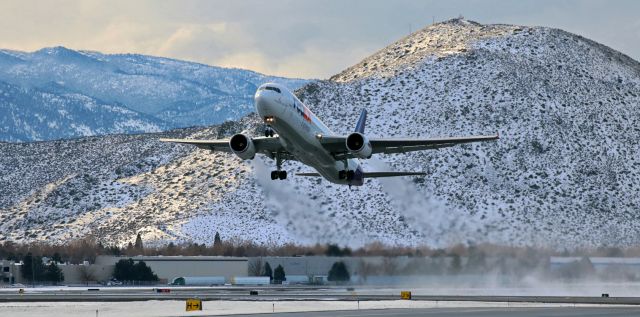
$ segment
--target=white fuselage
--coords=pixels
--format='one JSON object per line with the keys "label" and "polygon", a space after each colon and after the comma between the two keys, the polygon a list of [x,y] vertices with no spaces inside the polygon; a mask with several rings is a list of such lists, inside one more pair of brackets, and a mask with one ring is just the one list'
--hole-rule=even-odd
{"label": "white fuselage", "polygon": [[[335,134],[321,121],[292,93],[281,85],[270,83],[260,86],[254,97],[256,110],[262,119],[269,118],[274,118],[265,123],[272,127],[277,133],[282,146],[299,161],[313,168],[326,179],[336,184],[363,185],[362,169],[356,159],[338,160],[321,145],[319,137],[324,136],[334,136]],[[339,179],[339,170],[355,170],[355,177],[351,180]]]}

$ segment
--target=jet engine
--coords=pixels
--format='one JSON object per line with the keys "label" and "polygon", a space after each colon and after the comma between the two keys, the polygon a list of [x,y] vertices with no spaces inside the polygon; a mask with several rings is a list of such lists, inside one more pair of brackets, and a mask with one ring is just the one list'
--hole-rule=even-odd
{"label": "jet engine", "polygon": [[372,147],[367,137],[360,133],[356,132],[349,135],[346,139],[346,146],[350,153],[360,158],[367,159],[371,157],[372,153]]}
{"label": "jet engine", "polygon": [[252,159],[255,157],[256,152],[254,144],[251,138],[243,134],[234,134],[229,141],[230,147],[235,154],[243,160]]}

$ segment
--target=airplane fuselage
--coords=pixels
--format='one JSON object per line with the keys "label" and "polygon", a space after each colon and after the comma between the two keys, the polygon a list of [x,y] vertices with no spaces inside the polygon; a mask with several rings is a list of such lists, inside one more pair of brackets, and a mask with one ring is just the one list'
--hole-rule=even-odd
{"label": "airplane fuselage", "polygon": [[[286,151],[295,156],[297,160],[313,168],[326,179],[334,183],[358,186],[363,185],[363,171],[357,159],[337,160],[332,153],[328,152],[320,143],[320,139],[325,136],[334,136],[335,134],[293,94],[280,85],[269,83],[259,87],[254,97],[256,110],[259,116],[278,134],[280,142]],[[354,170],[353,179],[339,179],[340,170]]]}

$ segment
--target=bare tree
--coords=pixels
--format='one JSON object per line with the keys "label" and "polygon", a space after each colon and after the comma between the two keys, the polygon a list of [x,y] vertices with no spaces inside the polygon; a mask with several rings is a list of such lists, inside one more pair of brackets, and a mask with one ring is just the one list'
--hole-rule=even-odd
{"label": "bare tree", "polygon": [[255,261],[250,261],[248,267],[248,274],[251,276],[262,276],[264,272],[264,264],[262,258],[263,257],[259,257],[254,260]]}
{"label": "bare tree", "polygon": [[394,275],[398,273],[398,264],[395,258],[391,257],[384,257],[383,260],[382,267],[382,271],[387,275]]}
{"label": "bare tree", "polygon": [[357,270],[357,274],[362,280],[362,281],[366,283],[368,276],[369,276],[375,273],[376,269],[376,267],[372,264],[368,262],[364,259],[360,259],[358,263]]}
{"label": "bare tree", "polygon": [[87,285],[88,287],[89,283],[89,282],[96,281],[96,276],[93,271],[89,267],[85,265],[81,265],[79,272],[81,281]]}

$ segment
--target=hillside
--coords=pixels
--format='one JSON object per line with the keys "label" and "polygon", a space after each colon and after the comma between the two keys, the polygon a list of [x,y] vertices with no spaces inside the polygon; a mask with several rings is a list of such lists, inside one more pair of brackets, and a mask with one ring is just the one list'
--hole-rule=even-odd
{"label": "hillside", "polygon": [[[366,165],[367,170],[425,170],[427,177],[367,181],[366,187],[350,189],[319,180],[293,177],[283,182],[272,182],[267,175],[273,162],[242,162],[232,155],[214,154],[185,146],[160,144],[156,135],[114,136],[67,141],[24,144],[0,144],[3,155],[0,167],[10,173],[1,177],[0,226],[5,240],[20,241],[46,240],[59,241],[90,235],[107,242],[128,242],[140,231],[146,240],[211,242],[216,230],[225,238],[271,243],[332,241],[356,246],[376,240],[387,243],[444,245],[461,242],[484,242],[561,247],[637,244],[640,221],[635,213],[640,205],[639,143],[640,64],[622,54],[588,39],[557,29],[503,25],[484,25],[458,18],[427,27],[383,49],[327,81],[310,83],[296,93],[337,134],[351,131],[361,108],[369,109],[368,134],[372,137],[421,137],[500,133],[500,141],[417,153],[380,156]],[[259,135],[260,126],[253,115],[237,122],[211,128],[171,132],[196,138],[224,136],[247,129]],[[288,161],[284,167],[292,172],[310,169]]]}
{"label": "hillside", "polygon": [[271,81],[279,82],[294,89],[310,81],[267,76],[247,70],[222,68],[165,58],[132,54],[104,54],[88,51],[76,51],[62,47],[52,47],[28,53],[0,49],[0,141],[34,141],[118,133],[156,132],[179,127],[206,126],[240,118],[253,111],[253,94],[260,84]]}

